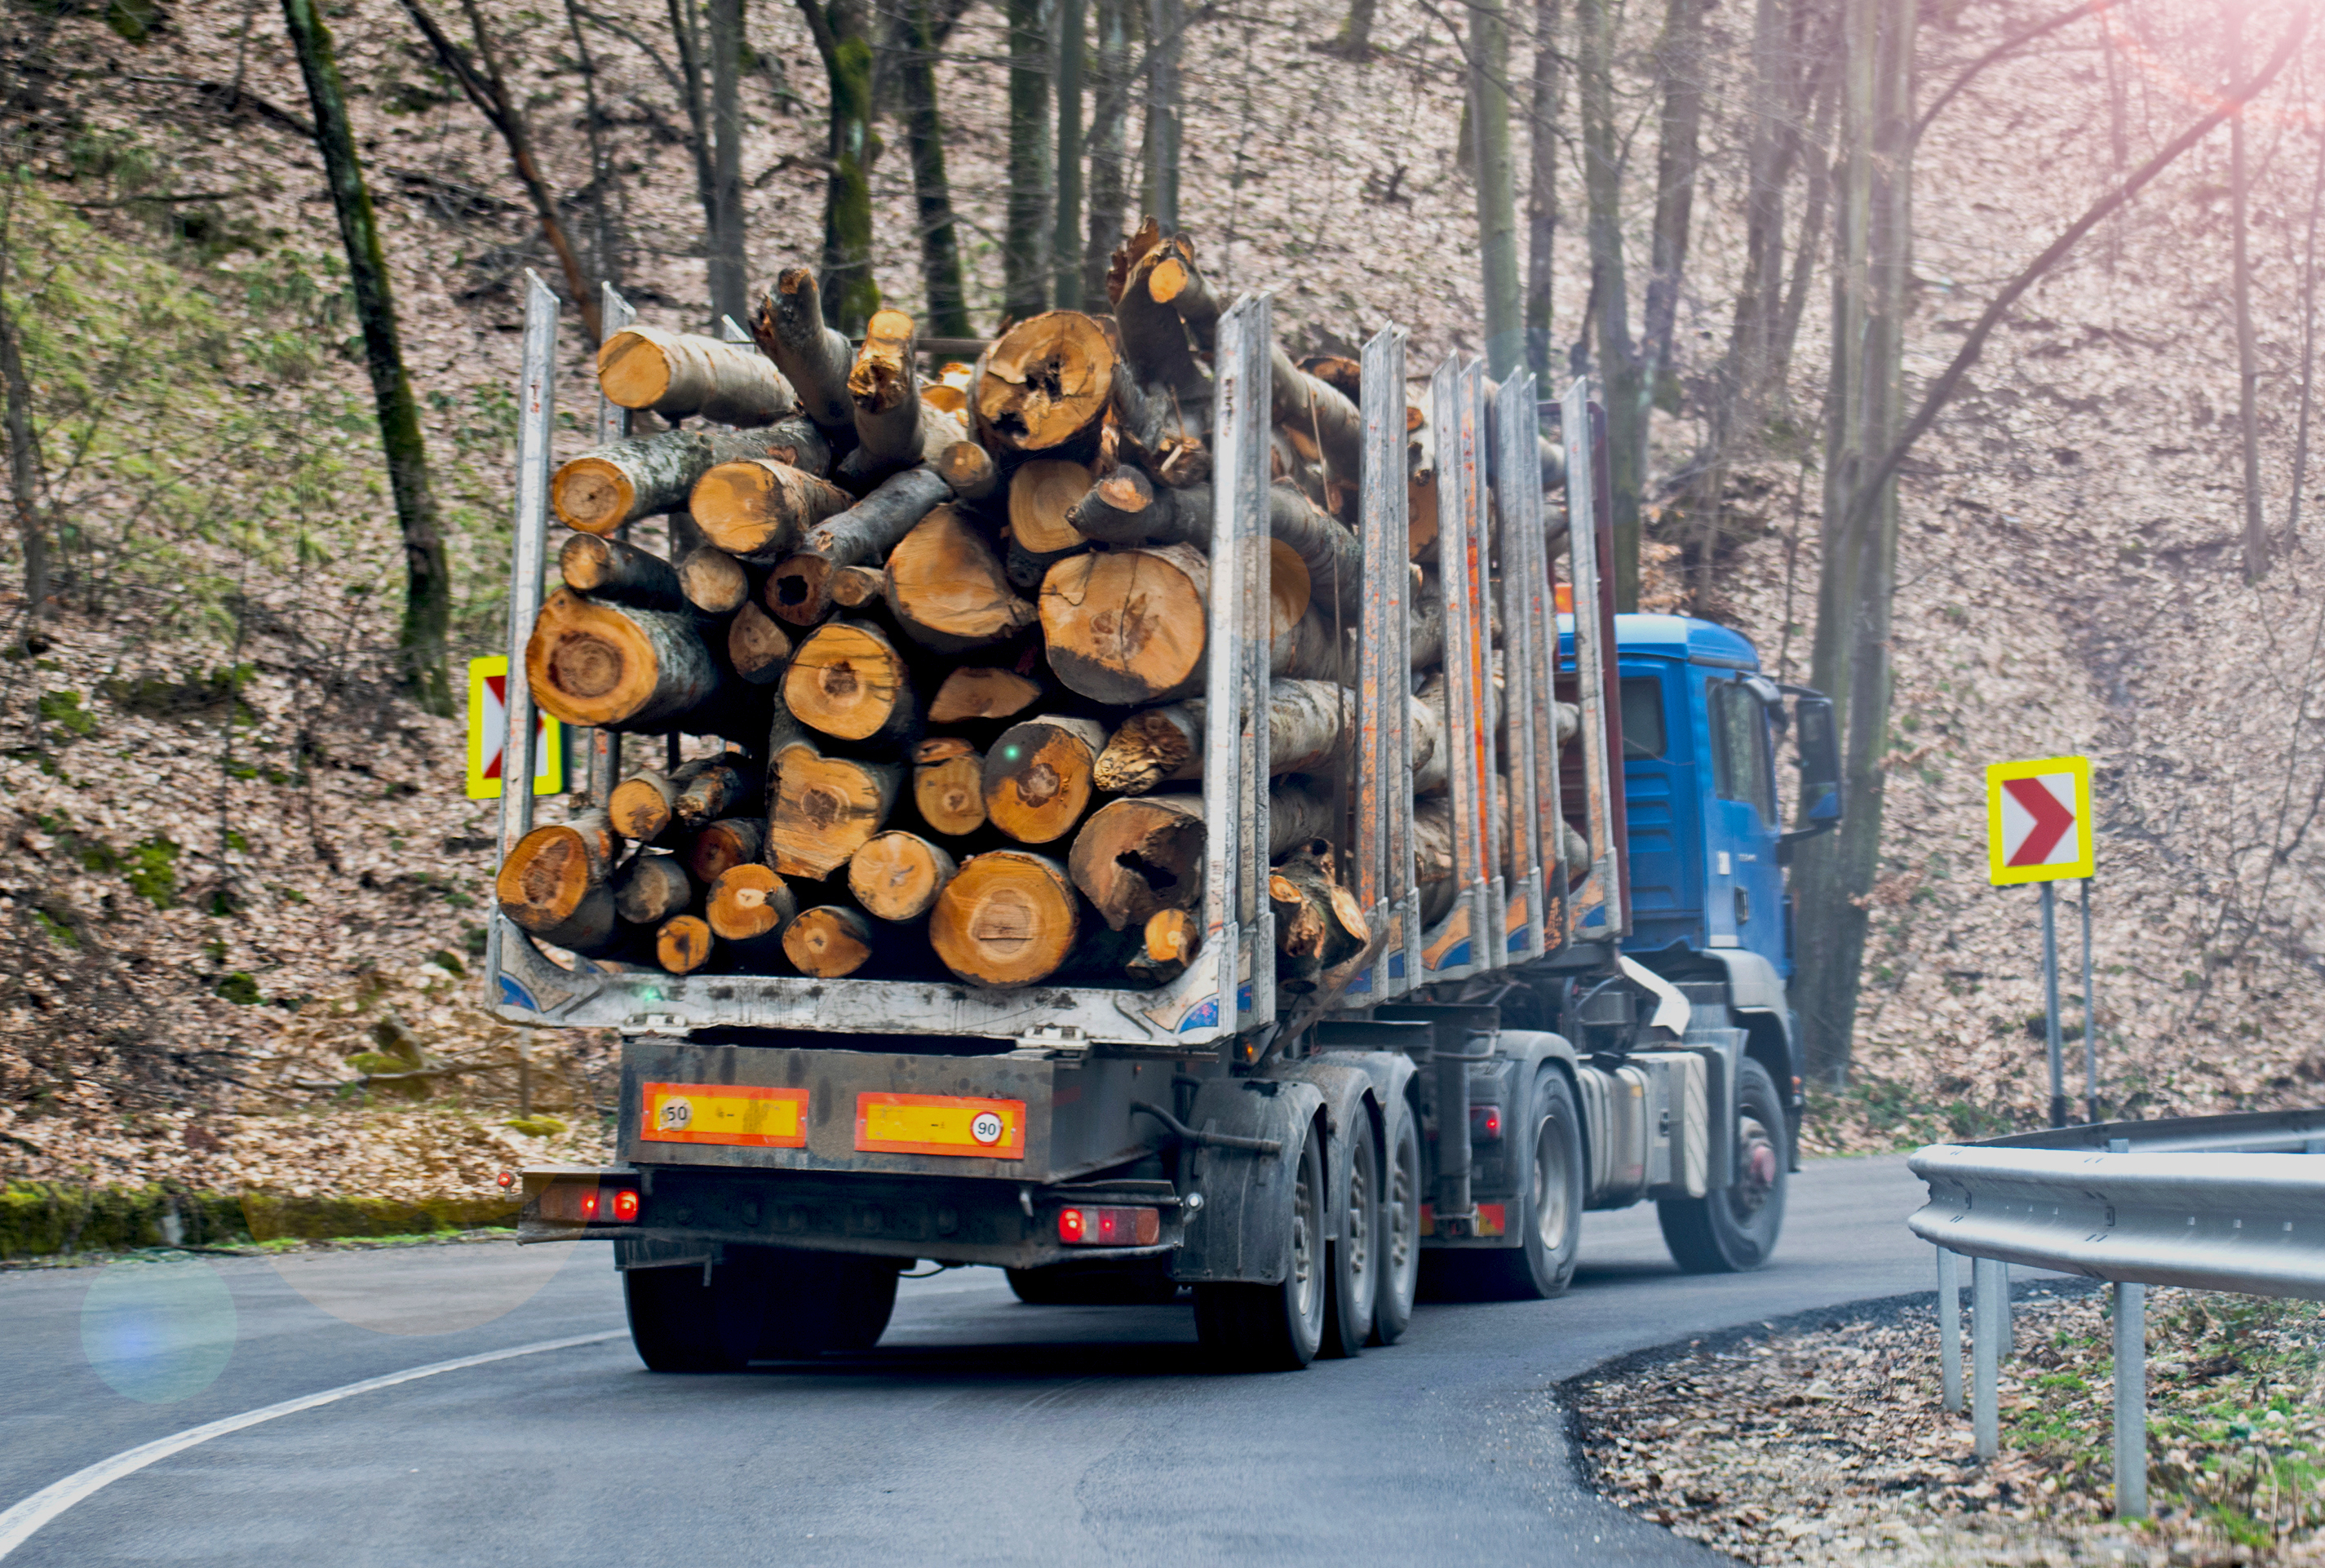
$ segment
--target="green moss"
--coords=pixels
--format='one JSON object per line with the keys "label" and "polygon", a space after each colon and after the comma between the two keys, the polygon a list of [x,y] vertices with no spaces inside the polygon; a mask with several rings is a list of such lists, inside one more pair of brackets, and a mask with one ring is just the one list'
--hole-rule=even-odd
{"label": "green moss", "polygon": [[95,715],[81,706],[81,695],[76,691],[43,692],[37,700],[38,716],[43,721],[56,724],[71,735],[83,738],[95,734],[97,726]]}
{"label": "green moss", "polygon": [[51,940],[69,950],[77,951],[82,946],[79,935],[69,927],[53,919],[44,912],[36,909],[32,912],[34,922]]}
{"label": "green moss", "polygon": [[173,906],[177,891],[176,865],[181,848],[167,837],[156,835],[134,846],[128,858],[126,879],[133,890],[161,910]]}
{"label": "green moss", "polygon": [[0,1187],[0,1261],[83,1252],[114,1251],[172,1245],[167,1230],[174,1215],[178,1245],[208,1247],[261,1244],[280,1250],[310,1240],[351,1238],[425,1240],[464,1230],[514,1226],[519,1202],[507,1195],[442,1198],[412,1202],[382,1199],[178,1192],[157,1187],[115,1189],[23,1183]]}
{"label": "green moss", "polygon": [[504,1123],[505,1127],[529,1137],[550,1137],[564,1132],[568,1125],[563,1119],[552,1115],[538,1113],[533,1115],[512,1118]]}
{"label": "green moss", "polygon": [[215,991],[222,998],[235,1004],[247,1006],[259,1004],[264,999],[255,978],[246,972],[234,971],[224,976],[216,983]]}

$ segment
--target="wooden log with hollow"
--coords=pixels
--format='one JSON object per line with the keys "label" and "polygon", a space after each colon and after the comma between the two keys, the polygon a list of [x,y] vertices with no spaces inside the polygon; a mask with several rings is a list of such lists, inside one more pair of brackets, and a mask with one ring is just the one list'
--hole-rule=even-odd
{"label": "wooden log with hollow", "polygon": [[1014,453],[1041,453],[1073,450],[1093,441],[1110,402],[1116,352],[1103,328],[1091,317],[1071,310],[1041,313],[1015,325],[989,347],[983,359],[971,398],[977,422],[977,435],[989,447]]}
{"label": "wooden log with hollow", "polygon": [[1165,908],[1188,908],[1201,897],[1206,838],[1201,797],[1190,794],[1156,794],[1111,801],[1093,813],[1074,836],[1067,864],[1073,882],[1113,931],[1141,927],[1151,915]]}

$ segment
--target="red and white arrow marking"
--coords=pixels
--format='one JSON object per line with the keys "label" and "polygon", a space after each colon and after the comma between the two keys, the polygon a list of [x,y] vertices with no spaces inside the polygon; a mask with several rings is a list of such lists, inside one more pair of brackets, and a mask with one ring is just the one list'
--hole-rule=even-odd
{"label": "red and white arrow marking", "polygon": [[2063,772],[2006,780],[2003,783],[2002,823],[2005,867],[2012,868],[2075,863],[2080,858],[2077,829],[2075,775]]}

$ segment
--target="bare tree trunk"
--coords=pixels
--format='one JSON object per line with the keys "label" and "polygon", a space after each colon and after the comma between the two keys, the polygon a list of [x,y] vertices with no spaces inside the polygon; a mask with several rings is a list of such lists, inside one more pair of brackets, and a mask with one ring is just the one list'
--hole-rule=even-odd
{"label": "bare tree trunk", "polygon": [[[2245,117],[2240,108],[2229,116],[2231,215],[2233,246],[2233,293],[2239,377],[2238,417],[2241,445],[2244,513],[2243,570],[2246,582],[2256,582],[2268,572],[2268,543],[2259,473],[2256,396],[2257,371],[2251,305],[2248,243],[2248,179],[2246,156]],[[2242,78],[2244,66],[2240,9],[2229,8],[2228,80],[2232,84]]]}
{"label": "bare tree trunk", "polygon": [[0,388],[5,394],[5,421],[9,451],[11,501],[23,550],[27,617],[34,627],[43,618],[52,589],[50,538],[39,497],[44,468],[36,429],[32,422],[32,389],[22,360],[15,317],[0,289]]}
{"label": "bare tree trunk", "polygon": [[1004,0],[1008,29],[1009,185],[1004,245],[1004,314],[1021,321],[1046,310],[1049,283],[1050,194],[1051,166],[1049,82],[1051,57],[1045,0]]}
{"label": "bare tree trunk", "polygon": [[933,336],[966,338],[975,335],[967,309],[966,292],[943,147],[943,124],[938,101],[934,67],[937,42],[930,14],[932,0],[909,0],[908,42],[902,75],[918,219],[928,329]]}
{"label": "bare tree trunk", "polygon": [[449,38],[418,0],[402,0],[443,67],[507,146],[512,166],[533,205],[544,237],[558,259],[569,293],[574,298],[592,342],[603,338],[597,293],[564,227],[557,199],[540,168],[521,101],[510,93],[477,0],[460,0],[477,56],[475,61]]}
{"label": "bare tree trunk", "polygon": [[1088,210],[1087,243],[1083,252],[1081,289],[1083,301],[1093,309],[1105,302],[1107,273],[1112,251],[1125,231],[1124,209],[1127,199],[1125,128],[1131,84],[1129,58],[1135,0],[1098,0],[1096,95],[1088,138]]}
{"label": "bare tree trunk", "polygon": [[1505,378],[1524,359],[1524,310],[1518,265],[1511,131],[1507,0],[1471,0],[1468,80],[1477,159],[1476,199],[1486,320],[1486,356],[1491,376]]}
{"label": "bare tree trunk", "polygon": [[[1639,394],[1644,404],[1676,412],[1677,392],[1671,365],[1676,317],[1690,241],[1702,116],[1703,21],[1709,0],[1669,0],[1663,34],[1655,56],[1663,88],[1649,275],[1644,291],[1642,350],[1644,360]],[[1648,415],[1643,406],[1637,437],[1644,445],[1639,465],[1644,475]]]}
{"label": "bare tree trunk", "polygon": [[1180,225],[1179,188],[1181,125],[1180,64],[1186,21],[1184,0],[1148,0],[1148,71],[1144,140],[1144,207],[1166,234],[1176,232]]}
{"label": "bare tree trunk", "polygon": [[1641,458],[1644,429],[1641,368],[1629,329],[1620,206],[1622,127],[1616,123],[1613,88],[1615,23],[1613,0],[1578,0],[1579,99],[1582,116],[1592,310],[1596,317],[1598,367],[1605,393],[1614,543],[1613,574],[1617,610],[1635,610],[1639,589]]}
{"label": "bare tree trunk", "polygon": [[2302,315],[2301,389],[2284,544],[2288,551],[2298,548],[2298,532],[2308,461],[2310,428],[2312,411],[2316,331],[2317,240],[2321,206],[2325,208],[2325,142],[2320,142],[2308,215],[2302,284]]}
{"label": "bare tree trunk", "polygon": [[748,273],[741,171],[739,75],[746,38],[745,0],[708,0],[711,125],[713,135],[711,200],[708,209],[708,274],[712,317],[729,317],[739,325],[748,318]]}
{"label": "bare tree trunk", "polygon": [[1535,49],[1530,110],[1530,163],[1527,215],[1528,241],[1524,313],[1528,363],[1546,395],[1552,375],[1552,337],[1554,321],[1554,244],[1559,218],[1557,172],[1561,151],[1557,128],[1561,98],[1558,42],[1560,21],[1559,0],[1535,0]]}
{"label": "bare tree trunk", "polygon": [[[404,366],[389,273],[353,136],[329,33],[313,0],[284,0],[286,26],[298,57],[315,117],[316,133],[347,256],[404,551],[406,595],[399,638],[404,679],[418,701],[430,712],[449,716],[454,705],[445,660],[450,613],[450,582],[412,386]],[[581,295],[595,334],[596,302]],[[15,388],[11,382],[12,442]]]}
{"label": "bare tree trunk", "polygon": [[1053,275],[1053,304],[1060,309],[1080,309],[1084,302],[1079,251],[1081,242],[1084,132],[1082,114],[1082,79],[1088,45],[1086,36],[1086,0],[1058,0],[1056,179],[1056,203],[1051,255]]}
{"label": "bare tree trunk", "polygon": [[1832,124],[1840,93],[1838,71],[1827,71],[1816,91],[1814,115],[1804,152],[1809,163],[1802,219],[1790,275],[1768,352],[1768,371],[1765,396],[1788,407],[1789,368],[1811,287],[1827,238],[1833,163],[1830,148]]}
{"label": "bare tree trunk", "polygon": [[578,0],[566,0],[565,12],[583,83],[587,139],[589,149],[592,175],[589,195],[593,232],[592,256],[593,271],[601,281],[619,285],[621,275],[618,243],[607,208],[607,195],[616,177],[603,135],[603,114],[597,93],[597,68],[582,25]]}
{"label": "bare tree trunk", "polygon": [[1353,0],[1341,27],[1329,46],[1329,51],[1350,60],[1360,61],[1369,58],[1373,50],[1371,35],[1376,10],[1376,0]]}
{"label": "bare tree trunk", "polygon": [[869,172],[873,149],[870,91],[872,52],[863,0],[796,0],[825,68],[829,92],[827,152],[829,162],[824,213],[820,273],[822,306],[827,325],[848,334],[859,333],[880,302],[871,267],[872,224]]}

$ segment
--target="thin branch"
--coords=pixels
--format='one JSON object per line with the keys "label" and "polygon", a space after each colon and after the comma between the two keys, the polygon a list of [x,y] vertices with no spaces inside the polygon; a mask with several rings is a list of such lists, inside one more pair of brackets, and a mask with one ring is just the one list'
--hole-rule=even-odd
{"label": "thin branch", "polygon": [[2083,17],[2110,7],[2117,0],[2086,0],[2081,4],[2024,31],[1991,49],[1959,72],[1915,123],[1909,140],[1915,144],[1941,111],[1982,71],[2026,44]]}

